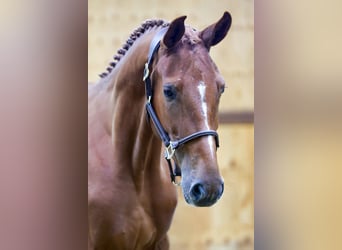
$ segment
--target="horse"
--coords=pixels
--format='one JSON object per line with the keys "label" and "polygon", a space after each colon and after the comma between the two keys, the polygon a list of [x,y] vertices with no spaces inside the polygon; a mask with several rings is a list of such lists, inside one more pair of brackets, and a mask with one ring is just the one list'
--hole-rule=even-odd
{"label": "horse", "polygon": [[[218,125],[218,109],[220,97],[225,89],[225,82],[209,54],[210,48],[223,40],[231,26],[231,16],[229,12],[224,12],[223,16],[215,23],[200,31],[184,24],[186,16],[182,16],[169,23],[160,19],[146,21],[132,33],[124,45],[118,51],[106,72],[101,74],[99,82],[88,87],[88,230],[88,250],[133,249],[169,249],[168,232],[177,203],[177,189],[172,183],[180,184],[186,202],[196,207],[211,206],[222,196],[224,188],[223,179],[219,172],[216,151],[219,144],[217,131]],[[175,181],[175,175],[181,176],[181,184]]]}

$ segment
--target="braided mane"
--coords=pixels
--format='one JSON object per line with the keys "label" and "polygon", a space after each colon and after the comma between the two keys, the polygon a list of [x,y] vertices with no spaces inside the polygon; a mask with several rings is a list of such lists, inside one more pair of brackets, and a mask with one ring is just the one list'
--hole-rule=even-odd
{"label": "braided mane", "polygon": [[106,68],[108,72],[104,72],[98,75],[102,78],[106,77],[114,68],[116,65],[120,60],[126,53],[136,40],[149,29],[155,27],[160,27],[158,26],[164,27],[168,27],[169,23],[161,19],[154,19],[152,20],[147,20],[141,24],[138,28],[133,31],[130,36],[127,40],[125,44],[118,50],[116,55],[113,56],[114,61],[109,63],[109,67]]}

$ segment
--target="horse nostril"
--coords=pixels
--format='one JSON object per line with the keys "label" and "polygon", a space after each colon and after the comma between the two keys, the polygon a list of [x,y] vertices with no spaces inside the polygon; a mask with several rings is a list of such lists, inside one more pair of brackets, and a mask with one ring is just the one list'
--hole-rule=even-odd
{"label": "horse nostril", "polygon": [[204,198],[205,196],[206,198],[206,192],[204,186],[200,183],[196,183],[198,184],[193,185],[191,189],[190,193],[194,201],[198,201]]}
{"label": "horse nostril", "polygon": [[214,204],[222,195],[224,190],[224,185],[223,181],[222,181],[217,182],[207,184],[209,183],[198,182],[192,185],[189,191],[189,197],[191,201],[192,204],[198,206],[210,206]]}
{"label": "horse nostril", "polygon": [[219,192],[219,197],[221,197],[222,193],[223,195],[224,187],[224,183],[222,183],[221,186],[221,188]]}

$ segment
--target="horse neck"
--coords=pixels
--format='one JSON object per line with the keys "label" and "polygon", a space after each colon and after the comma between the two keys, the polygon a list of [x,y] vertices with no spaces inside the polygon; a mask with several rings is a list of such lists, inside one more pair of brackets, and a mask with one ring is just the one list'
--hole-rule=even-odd
{"label": "horse neck", "polygon": [[109,76],[110,80],[109,89],[112,89],[111,108],[111,128],[112,142],[114,146],[114,156],[116,161],[124,168],[123,171],[128,171],[136,178],[142,178],[144,173],[148,173],[152,167],[154,173],[158,172],[160,162],[161,142],[153,133],[150,125],[146,118],[145,104],[146,100],[145,93],[145,86],[142,79],[144,66],[146,62],[150,43],[156,30],[156,28],[139,37],[120,61]]}

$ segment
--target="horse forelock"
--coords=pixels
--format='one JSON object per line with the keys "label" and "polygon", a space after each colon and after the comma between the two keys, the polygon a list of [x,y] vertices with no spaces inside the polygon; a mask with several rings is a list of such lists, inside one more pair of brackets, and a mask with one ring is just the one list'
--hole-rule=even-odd
{"label": "horse forelock", "polygon": [[126,53],[132,46],[137,39],[147,31],[155,27],[167,27],[170,23],[166,21],[161,19],[150,19],[152,20],[147,20],[144,22],[137,28],[133,31],[127,40],[117,52],[113,57],[114,61],[109,63],[109,67],[106,68],[108,72],[104,72],[99,75],[102,78],[106,77],[115,67],[116,65]]}
{"label": "horse forelock", "polygon": [[202,41],[198,35],[196,30],[193,28],[189,26],[188,25],[185,33],[182,38],[182,44],[187,44],[191,46],[194,46],[198,44]]}

